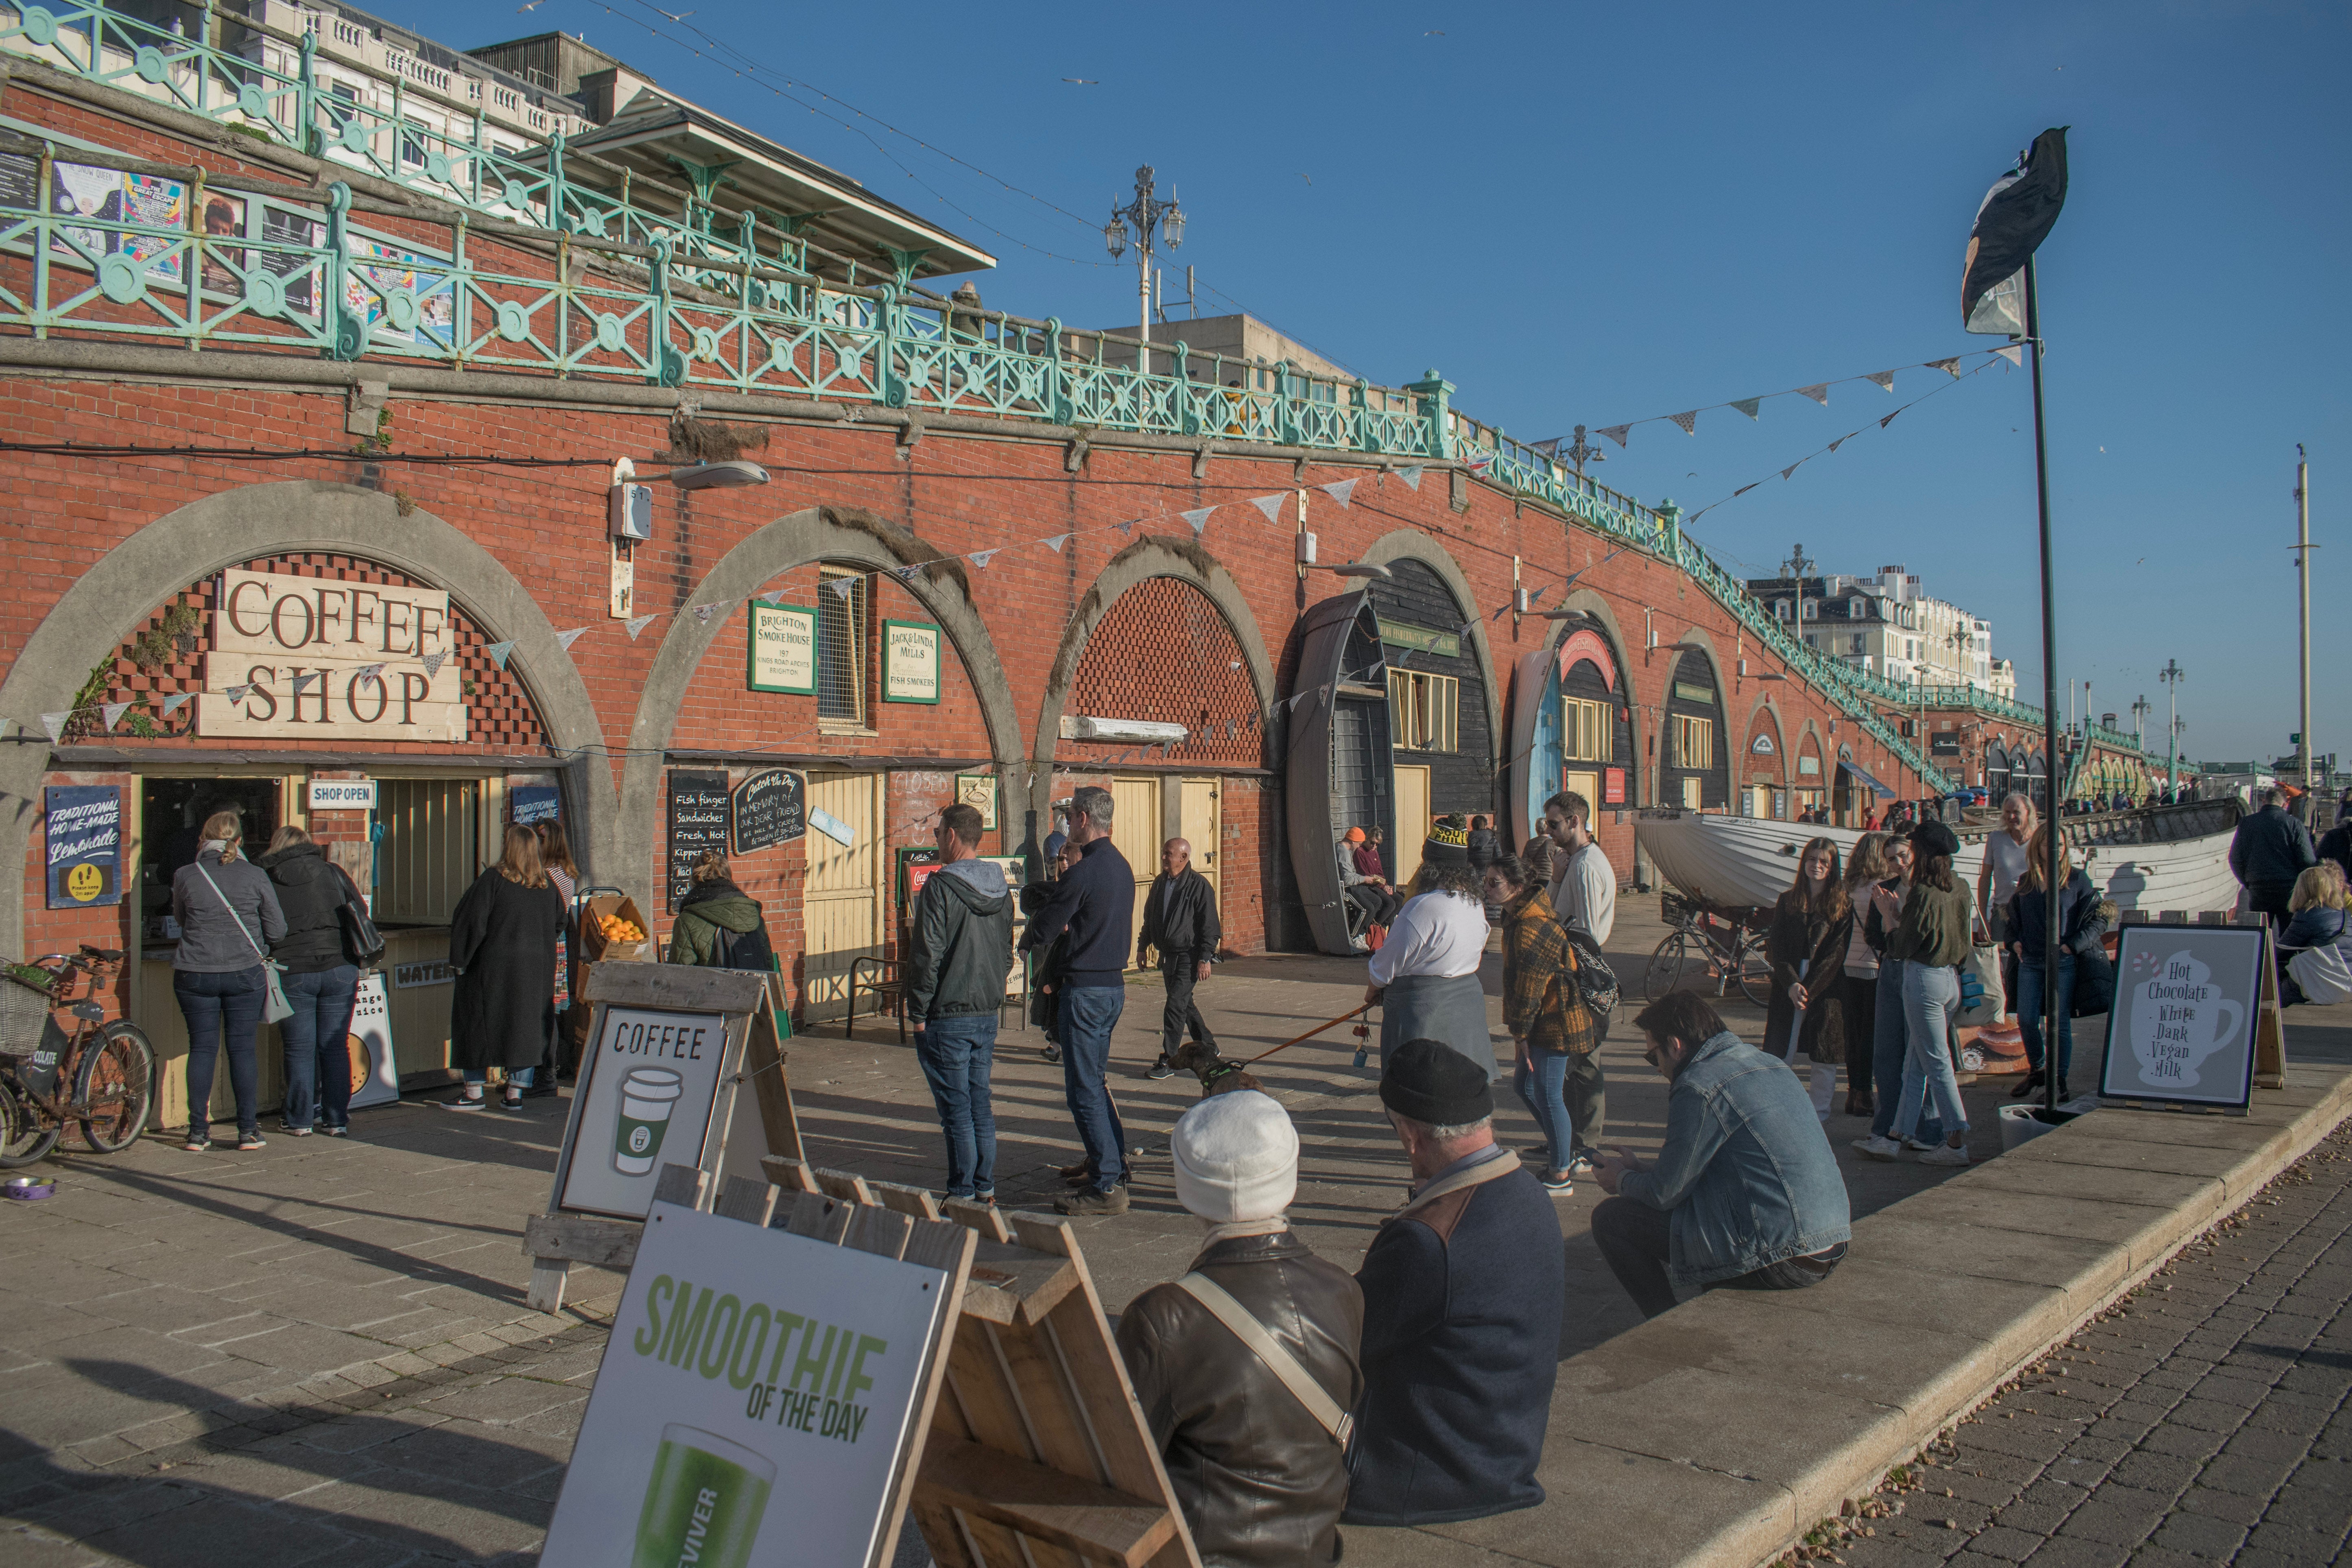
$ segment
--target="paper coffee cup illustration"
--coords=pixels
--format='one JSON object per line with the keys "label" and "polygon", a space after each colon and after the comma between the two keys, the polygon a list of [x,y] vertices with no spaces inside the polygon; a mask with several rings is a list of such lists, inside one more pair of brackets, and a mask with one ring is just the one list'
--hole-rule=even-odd
{"label": "paper coffee cup illustration", "polygon": [[622,1086],[614,1156],[614,1169],[626,1176],[645,1175],[653,1170],[676,1104],[683,1093],[682,1076],[675,1070],[652,1067],[631,1068]]}
{"label": "paper coffee cup illustration", "polygon": [[747,1568],[774,1479],[774,1466],[764,1457],[709,1433],[681,1424],[665,1425],[637,1525],[631,1568],[677,1568],[689,1563],[697,1568]]}

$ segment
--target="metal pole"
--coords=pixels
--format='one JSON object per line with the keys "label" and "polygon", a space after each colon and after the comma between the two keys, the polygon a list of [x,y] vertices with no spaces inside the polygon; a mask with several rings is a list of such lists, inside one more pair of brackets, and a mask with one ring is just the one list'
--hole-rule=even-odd
{"label": "metal pole", "polygon": [[2056,993],[2061,966],[2059,863],[2061,834],[2057,819],[2058,721],[2056,709],[2054,587],[2042,395],[2042,341],[2040,334],[2036,268],[2030,256],[2025,266],[2026,328],[2031,354],[2039,526],[2045,703],[2045,754],[2051,759],[2044,802],[2045,858],[2042,870],[2045,895],[2043,1047],[2045,1111],[2055,1114],[2059,1097],[2058,1029],[2053,1024],[2058,1004]]}
{"label": "metal pole", "polygon": [[2295,498],[2298,514],[2297,569],[2300,606],[2300,659],[2301,690],[2299,745],[2305,784],[2304,808],[2308,826],[2317,828],[2317,808],[2314,787],[2315,755],[2312,729],[2309,551],[2307,465],[2299,442]]}

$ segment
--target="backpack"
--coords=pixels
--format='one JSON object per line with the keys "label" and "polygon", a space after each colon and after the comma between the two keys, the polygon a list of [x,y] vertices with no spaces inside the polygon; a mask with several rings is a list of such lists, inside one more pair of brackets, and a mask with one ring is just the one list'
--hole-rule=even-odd
{"label": "backpack", "polygon": [[1614,1014],[1620,996],[1618,979],[1601,953],[1599,944],[1586,932],[1570,927],[1566,932],[1575,961],[1575,985],[1586,1006],[1599,1018]]}

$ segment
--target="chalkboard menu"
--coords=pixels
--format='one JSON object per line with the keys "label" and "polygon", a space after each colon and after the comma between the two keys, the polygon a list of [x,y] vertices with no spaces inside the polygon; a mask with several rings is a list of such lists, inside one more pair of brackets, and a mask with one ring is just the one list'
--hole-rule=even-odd
{"label": "chalkboard menu", "polygon": [[787,770],[770,770],[753,773],[732,792],[732,851],[738,855],[751,854],[804,837],[807,827],[803,776]]}
{"label": "chalkboard menu", "polygon": [[674,914],[692,885],[694,866],[707,850],[728,851],[730,808],[727,773],[673,771],[668,773],[669,806],[668,829],[668,910]]}

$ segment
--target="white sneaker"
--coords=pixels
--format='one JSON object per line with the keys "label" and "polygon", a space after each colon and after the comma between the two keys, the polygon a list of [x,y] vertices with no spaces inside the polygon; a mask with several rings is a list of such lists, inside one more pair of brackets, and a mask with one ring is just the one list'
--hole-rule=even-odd
{"label": "white sneaker", "polygon": [[1923,1165],[1965,1167],[1971,1163],[1967,1148],[1940,1145],[1920,1155],[1918,1163]]}
{"label": "white sneaker", "polygon": [[1890,1163],[1895,1160],[1902,1146],[1890,1137],[1874,1136],[1853,1142],[1853,1147],[1867,1157]]}
{"label": "white sneaker", "polygon": [[1900,1146],[1903,1150],[1916,1153],[1923,1153],[1945,1146],[1940,1143],[1932,1143],[1922,1141],[1915,1137],[1907,1137],[1900,1141]]}

